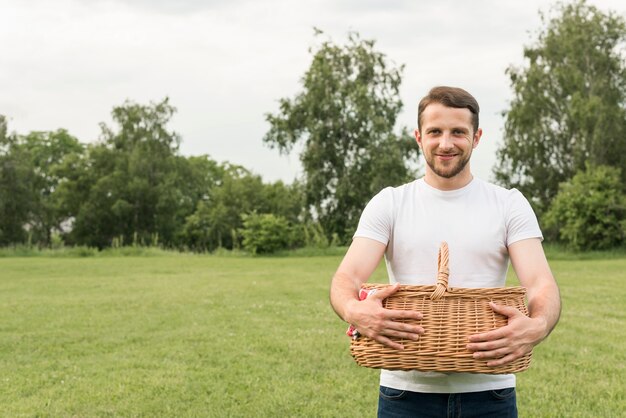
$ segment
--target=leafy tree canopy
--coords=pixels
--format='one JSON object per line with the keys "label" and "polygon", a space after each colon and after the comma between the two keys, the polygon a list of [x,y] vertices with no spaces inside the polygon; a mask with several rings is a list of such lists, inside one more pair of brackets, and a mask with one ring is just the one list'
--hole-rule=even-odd
{"label": "leafy tree canopy", "polygon": [[[86,160],[76,168],[85,170],[76,177],[76,182],[65,186],[71,196],[73,191],[77,196],[71,200],[77,202],[75,223],[71,235],[72,241],[102,248],[111,244],[114,237],[125,243],[137,242],[148,243],[160,240],[169,244],[174,242],[177,230],[181,228],[185,218],[194,208],[194,204],[186,200],[183,191],[188,189],[186,179],[181,176],[180,163],[178,156],[179,136],[168,127],[175,110],[166,98],[160,102],[144,105],[128,102],[113,109],[112,114],[114,124],[112,128],[101,123],[102,134],[100,142],[88,148]],[[186,208],[188,213],[180,214],[181,208]]]}
{"label": "leafy tree canopy", "polygon": [[266,143],[288,154],[297,143],[303,148],[300,157],[304,171],[303,180],[307,207],[312,208],[328,235],[337,234],[344,243],[354,231],[361,212],[368,200],[383,187],[400,184],[414,177],[418,150],[411,136],[405,130],[401,133],[394,132],[397,117],[402,108],[399,92],[403,67],[397,67],[388,62],[386,56],[375,49],[374,41],[361,39],[357,33],[350,33],[346,45],[339,45],[327,40],[311,50],[312,62],[302,79],[302,89],[295,97],[279,99],[279,112],[265,115],[271,127],[263,139]]}
{"label": "leafy tree canopy", "polygon": [[65,219],[63,212],[58,204],[57,193],[60,186],[66,179],[63,167],[67,167],[67,162],[83,152],[83,146],[63,128],[52,132],[32,132],[27,135],[7,134],[6,120],[0,117],[0,244],[23,242],[28,236],[28,241],[35,244],[46,245],[50,243],[52,233],[61,229],[61,225]]}
{"label": "leafy tree canopy", "polygon": [[558,194],[546,215],[546,223],[549,229],[554,230],[559,239],[575,250],[609,249],[621,245],[626,237],[626,196],[621,191],[620,169],[606,166],[588,166],[586,170],[578,172],[571,180],[560,185]]}
{"label": "leafy tree canopy", "polygon": [[[625,60],[626,25],[623,17],[610,12],[604,13],[582,0],[569,4],[557,4],[554,17],[541,16],[545,26],[534,43],[523,50],[527,65],[521,68],[511,67],[507,70],[514,95],[509,108],[505,113],[504,145],[498,150],[498,164],[495,170],[496,178],[506,186],[518,188],[527,195],[540,213],[546,210],[558,190],[559,183],[567,181],[578,171],[585,170],[586,164],[626,167],[626,69]],[[621,178],[626,182],[626,169]]]}

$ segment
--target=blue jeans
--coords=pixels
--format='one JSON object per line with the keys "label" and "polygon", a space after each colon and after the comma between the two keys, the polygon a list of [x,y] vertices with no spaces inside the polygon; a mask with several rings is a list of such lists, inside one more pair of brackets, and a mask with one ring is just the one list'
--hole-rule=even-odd
{"label": "blue jeans", "polygon": [[515,388],[510,388],[480,392],[457,393],[453,394],[423,393],[404,391],[381,386],[379,395],[378,418],[406,417],[419,418],[425,417],[440,418],[461,418],[475,417],[486,418],[490,417],[497,418],[517,418],[517,412]]}

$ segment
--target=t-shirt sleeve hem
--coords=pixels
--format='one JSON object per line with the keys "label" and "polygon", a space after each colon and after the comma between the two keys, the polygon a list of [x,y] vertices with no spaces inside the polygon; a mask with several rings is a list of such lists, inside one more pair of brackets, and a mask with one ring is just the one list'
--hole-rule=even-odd
{"label": "t-shirt sleeve hem", "polygon": [[544,238],[541,232],[537,231],[535,232],[530,232],[522,234],[517,235],[508,240],[507,246],[519,241],[521,241],[526,239],[539,238],[542,242]]}
{"label": "t-shirt sleeve hem", "polygon": [[388,244],[388,237],[370,232],[366,231],[359,231],[357,230],[353,236],[353,240],[355,238],[366,238],[374,240],[386,245]]}

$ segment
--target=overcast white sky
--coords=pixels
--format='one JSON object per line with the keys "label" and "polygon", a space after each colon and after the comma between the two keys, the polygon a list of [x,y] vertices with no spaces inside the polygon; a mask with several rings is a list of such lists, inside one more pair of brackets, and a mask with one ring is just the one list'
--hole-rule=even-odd
{"label": "overcast white sky", "polygon": [[[489,180],[503,124],[502,113],[512,96],[505,70],[510,64],[523,65],[523,47],[533,42],[542,26],[538,11],[549,11],[553,1],[530,0],[520,1],[488,0],[459,1],[377,0],[57,0],[0,0],[0,113],[9,117],[9,130],[24,134],[34,130],[66,129],[85,143],[99,139],[99,122],[111,123],[110,111],[127,99],[144,104],[167,97],[178,110],[170,126],[182,136],[181,152],[186,155],[208,154],[214,159],[243,165],[269,181],[291,181],[300,171],[298,155],[282,156],[262,143],[262,137],[268,129],[264,114],[276,111],[279,97],[293,97],[300,89],[300,79],[310,63],[309,47],[315,44],[312,27],[320,28],[337,43],[345,42],[348,31],[358,31],[363,38],[377,40],[377,49],[398,65],[406,64],[401,92],[404,108],[398,125],[414,128],[417,101],[434,85],[456,85],[469,91],[480,101],[483,138],[471,165],[476,175]],[[626,15],[626,2],[619,0],[590,0],[589,4]]]}

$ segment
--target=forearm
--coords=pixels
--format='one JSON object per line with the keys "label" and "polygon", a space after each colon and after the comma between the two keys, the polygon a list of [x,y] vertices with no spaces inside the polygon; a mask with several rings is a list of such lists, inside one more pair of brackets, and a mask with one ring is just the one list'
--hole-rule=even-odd
{"label": "forearm", "polygon": [[380,242],[365,238],[355,238],[348,250],[332,279],[330,291],[330,302],[333,309],[341,319],[347,322],[351,322],[350,313],[350,307],[359,301],[359,292],[361,285],[367,281],[378,265],[383,256],[386,246]]}
{"label": "forearm", "polygon": [[535,329],[533,333],[538,343],[549,335],[559,320],[561,308],[559,289],[549,266],[539,239],[528,239],[513,244],[508,248],[512,264],[522,286],[527,289],[528,305],[530,318],[535,319],[535,324],[540,324]]}
{"label": "forearm", "polygon": [[351,303],[355,303],[359,301],[358,293],[360,288],[360,284],[359,281],[344,272],[338,270],[333,277],[330,290],[330,303],[335,312],[340,318],[346,322],[350,322],[349,317],[349,307]]}
{"label": "forearm", "polygon": [[531,290],[528,296],[528,306],[530,318],[542,321],[543,329],[542,335],[539,342],[547,337],[552,331],[558,322],[561,311],[561,306],[560,293],[558,287],[553,279],[545,281],[545,285],[540,288]]}

